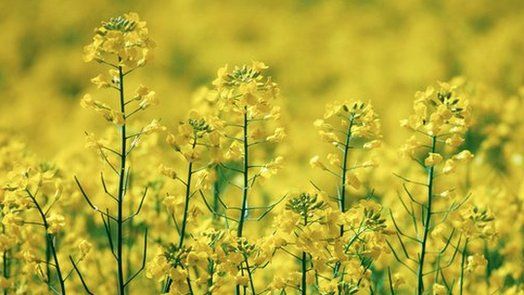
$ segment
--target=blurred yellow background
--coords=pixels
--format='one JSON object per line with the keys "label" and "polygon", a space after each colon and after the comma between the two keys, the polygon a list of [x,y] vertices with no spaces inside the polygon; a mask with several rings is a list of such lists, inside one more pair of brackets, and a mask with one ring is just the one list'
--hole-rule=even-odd
{"label": "blurred yellow background", "polygon": [[[389,1],[292,1],[288,0],[268,1],[99,1],[95,0],[81,1],[13,1],[1,0],[0,5],[0,95],[0,128],[17,134],[42,156],[51,156],[62,151],[64,146],[76,148],[84,144],[84,131],[103,124],[79,107],[78,101],[92,86],[88,81],[100,69],[97,65],[82,63],[82,47],[90,41],[93,30],[101,21],[128,11],[137,11],[147,23],[157,44],[153,62],[132,78],[149,86],[159,94],[160,106],[153,109],[152,117],[159,117],[169,126],[181,119],[186,112],[192,95],[199,87],[209,85],[220,65],[248,63],[252,60],[262,60],[271,67],[271,74],[280,85],[289,125],[290,142],[318,139],[311,122],[321,116],[325,103],[335,99],[356,97],[372,101],[382,118],[387,142],[395,144],[404,140],[397,137],[398,121],[408,113],[414,92],[437,80],[445,80],[460,74],[477,83],[488,84],[503,95],[513,94],[524,81],[524,2],[519,0]],[[309,145],[295,145],[298,149],[310,156]]]}

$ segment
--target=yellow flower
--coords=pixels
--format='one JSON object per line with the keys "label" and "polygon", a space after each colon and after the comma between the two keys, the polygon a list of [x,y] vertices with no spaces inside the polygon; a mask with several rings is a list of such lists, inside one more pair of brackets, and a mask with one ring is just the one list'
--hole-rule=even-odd
{"label": "yellow flower", "polygon": [[172,179],[176,179],[177,177],[177,173],[175,169],[170,167],[167,167],[162,164],[163,165],[160,165],[159,169],[162,174]]}
{"label": "yellow flower", "polygon": [[442,192],[438,195],[441,197],[446,198],[450,198],[454,197],[455,193],[453,190],[446,190]]}
{"label": "yellow flower", "polygon": [[269,68],[269,67],[262,62],[258,61],[253,61],[251,66],[253,69],[254,70],[260,72]]}
{"label": "yellow flower", "polygon": [[150,134],[154,132],[165,131],[166,129],[166,127],[162,125],[160,125],[158,120],[156,119],[153,120],[147,125],[142,129],[142,132],[146,134]]}
{"label": "yellow flower", "polygon": [[79,247],[80,252],[82,257],[86,256],[88,254],[92,248],[92,244],[90,243],[86,240],[82,240],[79,244],[78,249]]}
{"label": "yellow flower", "polygon": [[380,147],[382,143],[380,140],[373,140],[369,142],[368,142],[363,145],[363,148],[368,149],[372,149]]}
{"label": "yellow flower", "polygon": [[422,144],[417,138],[416,136],[411,136],[408,140],[402,147],[400,153],[402,156],[406,157],[413,156],[417,148],[419,148]]}
{"label": "yellow flower", "polygon": [[95,103],[93,99],[90,94],[85,94],[81,100],[80,103],[81,107],[85,109],[92,109],[95,107]]}
{"label": "yellow flower", "polygon": [[351,187],[357,190],[360,189],[361,185],[361,182],[357,176],[353,173],[348,173],[346,177],[346,185]]}
{"label": "yellow flower", "polygon": [[272,142],[279,143],[277,142],[282,142],[282,141],[286,135],[285,132],[284,128],[283,128],[280,127],[275,129],[274,134],[266,138],[267,141]]}
{"label": "yellow flower", "polygon": [[219,88],[222,87],[226,80],[226,79],[228,72],[228,66],[227,64],[221,68],[220,67],[217,71],[217,78],[211,83],[215,86]]}
{"label": "yellow flower", "polygon": [[433,295],[444,295],[448,294],[446,287],[442,285],[438,284],[433,284],[432,291],[433,289]]}
{"label": "yellow flower", "polygon": [[54,213],[53,213],[48,217],[47,218],[48,228],[47,232],[50,234],[55,234],[62,229],[65,225],[65,219],[62,215]]}
{"label": "yellow flower", "polygon": [[249,282],[249,277],[246,275],[238,274],[234,279],[236,284],[243,286],[248,286]]}
{"label": "yellow flower", "polygon": [[473,158],[474,157],[472,153],[470,151],[466,150],[465,150],[453,156],[453,159],[460,160],[469,160]]}
{"label": "yellow flower", "polygon": [[135,13],[128,13],[121,16],[113,18],[106,22],[103,22],[101,27],[97,28],[96,33],[91,43],[84,48],[84,59],[86,62],[97,61],[106,61],[111,62],[113,59],[108,58],[109,55],[117,56],[120,61],[119,65],[131,68],[142,66],[150,56],[150,49],[154,47],[155,43],[150,39],[147,27],[145,22],[140,20],[139,16]]}
{"label": "yellow flower", "polygon": [[453,135],[445,140],[446,144],[452,147],[457,147],[461,145],[464,141],[464,139],[460,136],[457,134],[453,134]]}
{"label": "yellow flower", "polygon": [[320,157],[317,155],[310,159],[309,164],[314,168],[319,168],[323,170],[328,170],[326,166],[320,161]]}
{"label": "yellow flower", "polygon": [[139,103],[139,107],[143,110],[151,106],[154,106],[158,104],[158,101],[156,97],[156,92],[154,91],[150,91],[145,94],[140,96],[142,99]]}
{"label": "yellow flower", "polygon": [[450,159],[446,160],[443,169],[442,167],[442,171],[444,174],[448,174],[454,171],[456,167],[456,164],[454,160]]}
{"label": "yellow flower", "polygon": [[280,169],[281,168],[284,158],[281,156],[279,156],[272,161],[268,163],[263,167],[262,167],[260,171],[260,175],[265,178],[269,178],[271,176],[276,174],[279,168]]}
{"label": "yellow flower", "polygon": [[136,95],[136,99],[140,99],[144,96],[148,95],[151,91],[149,88],[143,85],[141,85],[136,89],[135,93]]}
{"label": "yellow flower", "polygon": [[467,257],[467,262],[466,269],[468,272],[477,273],[482,273],[485,269],[486,264],[487,266],[487,261],[483,254],[475,254]]}
{"label": "yellow flower", "polygon": [[429,153],[427,158],[424,160],[424,164],[429,167],[437,165],[443,160],[443,158],[440,154],[436,153]]}
{"label": "yellow flower", "polygon": [[395,273],[393,276],[393,288],[397,289],[399,287],[405,284],[406,282],[404,276],[400,273]]}
{"label": "yellow flower", "polygon": [[235,160],[238,159],[242,159],[244,155],[243,156],[243,152],[242,145],[235,141],[235,142],[232,143],[226,153],[226,158],[229,159]]}
{"label": "yellow flower", "polygon": [[341,160],[339,155],[331,153],[327,155],[327,158],[330,164],[334,166],[339,165],[341,164]]}
{"label": "yellow flower", "polygon": [[111,86],[110,82],[103,74],[99,74],[99,75],[91,79],[91,82],[97,86],[97,88],[107,88]]}

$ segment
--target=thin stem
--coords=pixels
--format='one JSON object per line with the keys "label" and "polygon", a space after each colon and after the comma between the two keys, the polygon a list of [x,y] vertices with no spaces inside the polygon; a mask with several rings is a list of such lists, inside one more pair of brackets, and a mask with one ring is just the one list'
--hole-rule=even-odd
{"label": "thin stem", "polygon": [[302,295],[306,295],[307,291],[307,256],[306,252],[302,252],[301,264],[302,272],[302,276],[301,293]]}
{"label": "thin stem", "polygon": [[245,259],[246,269],[248,274],[250,285],[251,290],[253,295],[255,295],[257,294],[256,291],[254,284],[254,282],[251,269],[249,264],[248,261],[248,257],[245,255],[244,254]]}
{"label": "thin stem", "polygon": [[[418,268],[417,277],[418,278],[417,293],[418,295],[422,295],[424,290],[424,283],[423,278],[424,274],[423,270],[425,261],[426,250],[427,246],[427,242],[431,226],[430,227],[432,212],[433,191],[434,175],[434,166],[429,167],[428,176],[427,204],[426,208],[425,221],[423,221],[423,225],[424,229]],[[435,153],[437,140],[436,135],[431,137],[432,142],[431,147],[431,153]]]}
{"label": "thin stem", "polygon": [[91,292],[86,283],[83,276],[80,271],[76,264],[71,256],[69,256],[70,261],[72,264],[80,279],[85,291],[90,295],[91,295],[95,294]]}
{"label": "thin stem", "polygon": [[[249,158],[248,154],[249,150],[248,133],[248,114],[247,107],[244,107],[243,126],[243,150],[244,148],[243,168],[242,175],[243,173],[242,200],[239,221],[237,231],[237,237],[242,237],[243,233],[243,229],[247,213],[248,196],[249,180]],[[240,294],[240,285],[237,284],[235,290],[235,294],[238,295]]]}
{"label": "thin stem", "polygon": [[390,293],[391,295],[395,295],[395,294],[392,278],[391,274],[391,270],[389,266],[388,269],[388,280],[390,289]]}
{"label": "thin stem", "polygon": [[[54,263],[56,270],[61,290],[61,294],[64,295],[66,294],[65,285],[57,255],[57,252],[54,243],[54,236],[48,232],[49,226],[45,213],[33,194],[27,189],[26,190],[27,193],[32,200],[42,219],[44,226],[46,239],[46,243],[50,246],[50,250],[53,257]],[[48,286],[52,287],[50,284]],[[48,277],[48,281],[50,281],[49,279]]]}
{"label": "thin stem", "polygon": [[[341,212],[345,212],[346,211],[345,207],[346,193],[346,183],[347,173],[348,169],[347,169],[349,154],[349,148],[351,137],[351,131],[353,124],[353,119],[351,119],[348,126],[346,139],[344,147],[343,155],[342,172],[340,187],[339,206]],[[342,237],[344,231],[343,226],[342,224],[341,226],[341,235]]]}
{"label": "thin stem", "polygon": [[[338,198],[339,202],[339,208],[342,213],[346,211],[345,205],[346,199],[346,182],[347,174],[348,168],[347,170],[348,160],[349,156],[350,144],[352,133],[353,119],[349,120],[348,128],[346,133],[346,138],[343,153],[343,163],[341,168],[342,172],[340,184],[340,190]],[[334,272],[333,272],[335,279],[338,275],[338,271],[340,267],[340,261],[335,264]],[[344,234],[344,225],[340,225],[340,236],[342,237]]]}
{"label": "thin stem", "polygon": [[459,294],[461,295],[463,294],[464,276],[465,265],[467,253],[468,240],[466,239],[462,252],[461,267],[459,281]]}
{"label": "thin stem", "polygon": [[[306,295],[307,293],[307,253],[304,251],[302,252],[301,265],[302,276],[301,281],[302,279],[301,286],[301,293],[302,295]],[[304,227],[307,227],[308,223],[308,211],[306,207],[303,217],[304,215]]]}
{"label": "thin stem", "polygon": [[[191,194],[191,186],[193,171],[193,162],[189,160],[187,175],[187,181],[185,184],[186,187],[184,208],[183,217],[181,228],[179,234],[179,238],[178,249],[182,249],[185,237],[189,207],[190,200]],[[172,278],[168,277],[164,285],[163,292],[165,293],[169,292],[172,282]],[[196,148],[197,142],[197,137],[195,133],[192,145],[192,149]]]}
{"label": "thin stem", "polygon": [[[213,211],[215,212],[219,212],[219,205],[220,187],[220,183],[221,179],[220,170],[218,165],[215,165],[214,169],[217,177],[213,184]],[[218,215],[214,213],[213,214],[213,218],[214,220],[218,220]]]}
{"label": "thin stem", "polygon": [[[191,194],[191,184],[193,172],[193,162],[189,160],[188,169],[186,191],[185,196],[185,200],[183,216],[182,225],[180,233],[179,242],[179,248],[182,248],[185,236],[189,207],[190,200]],[[197,143],[197,137],[195,133],[192,148],[193,149],[196,147]]]}
{"label": "thin stem", "polygon": [[249,150],[248,135],[248,120],[247,107],[244,111],[243,132],[243,146],[244,150],[243,173],[243,191],[242,202],[239,221],[237,232],[237,237],[242,237],[244,224],[247,213],[248,194],[249,184],[249,158],[248,154]]}
{"label": "thin stem", "polygon": [[49,291],[52,285],[51,270],[50,260],[51,262],[51,249],[49,240],[46,237],[45,244],[46,245],[45,252],[45,264],[47,279],[47,284]]}
{"label": "thin stem", "polygon": [[[125,183],[124,182],[126,175],[125,171],[126,169],[126,150],[127,146],[126,123],[124,119],[124,121],[120,129],[121,137],[120,164],[117,204],[118,209],[117,218],[117,265],[118,287],[118,294],[123,295],[125,294],[125,287],[123,263],[124,258],[123,255],[123,210],[124,188]],[[124,87],[124,74],[122,66],[118,66],[119,79],[120,110],[125,119],[125,108]],[[120,64],[121,58],[120,57],[119,62]]]}
{"label": "thin stem", "polygon": [[[8,280],[10,276],[9,273],[9,260],[10,252],[9,250],[5,250],[2,255],[3,267],[3,277],[7,280]],[[9,291],[7,287],[3,292],[4,295],[7,295]],[[2,224],[2,233],[6,234],[5,233],[5,226],[6,225]],[[4,208],[1,205],[0,210]]]}
{"label": "thin stem", "polygon": [[[54,236],[51,234],[46,234],[48,240],[49,240],[51,248],[51,251],[55,265],[61,289],[61,293],[64,295],[66,294],[65,287],[65,282],[62,276],[62,274],[58,258],[56,249],[54,243]],[[46,230],[47,232],[47,227]]]}
{"label": "thin stem", "polygon": [[208,295],[212,294],[211,288],[213,285],[213,276],[215,272],[214,263],[214,261],[210,259],[209,260],[208,264],[208,268],[209,278],[207,283],[208,291],[205,293]]}

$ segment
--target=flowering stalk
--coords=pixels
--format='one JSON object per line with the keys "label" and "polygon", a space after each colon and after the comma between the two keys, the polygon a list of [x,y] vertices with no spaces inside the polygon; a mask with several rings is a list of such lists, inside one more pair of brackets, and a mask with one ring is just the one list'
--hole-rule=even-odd
{"label": "flowering stalk", "polygon": [[[80,104],[85,108],[91,109],[102,114],[105,119],[113,123],[119,127],[120,146],[118,151],[109,147],[94,139],[92,134],[88,136],[89,146],[95,148],[109,166],[118,177],[115,195],[108,190],[102,173],[101,177],[104,192],[116,202],[116,216],[99,209],[92,202],[76,177],[75,180],[82,194],[92,209],[99,213],[103,220],[110,247],[116,262],[117,284],[118,294],[124,295],[128,284],[141,273],[145,266],[145,259],[147,248],[147,228],[144,235],[144,249],[142,266],[133,274],[125,279],[124,258],[124,224],[129,221],[140,212],[142,205],[147,194],[147,186],[145,189],[137,210],[129,216],[124,216],[124,211],[126,207],[125,197],[129,187],[130,168],[127,167],[127,162],[130,152],[138,145],[138,141],[142,135],[163,129],[155,119],[135,134],[128,135],[128,122],[130,117],[156,103],[155,93],[141,85],[136,92],[136,96],[132,98],[126,98],[125,87],[125,76],[145,64],[150,50],[155,44],[149,39],[146,23],[140,20],[137,14],[130,13],[116,18],[112,18],[97,29],[92,43],[85,47],[85,61],[89,62],[94,60],[111,67],[109,79],[101,74],[91,80],[99,88],[112,88],[118,90],[118,110],[114,110],[109,106],[102,102],[92,99],[90,95],[85,95]],[[134,102],[139,102],[135,110],[128,112],[126,106]],[[112,237],[111,226],[112,222],[116,223],[116,237]],[[116,156],[117,166],[113,164],[106,152]],[[112,63],[112,59],[116,59],[116,64]],[[133,140],[130,145],[127,140]]]}
{"label": "flowering stalk", "polygon": [[[274,127],[272,134],[267,132],[270,122],[279,120],[280,114],[278,106],[272,106],[272,101],[278,97],[278,87],[272,82],[270,77],[265,77],[264,72],[268,67],[260,62],[253,62],[251,66],[236,67],[230,71],[226,65],[218,71],[218,77],[213,81],[218,95],[218,107],[221,111],[227,128],[235,128],[238,132],[223,131],[224,136],[230,143],[229,148],[225,155],[226,159],[234,163],[240,158],[242,161],[239,169],[220,164],[225,168],[241,174],[242,184],[234,186],[241,190],[241,205],[234,209],[239,211],[238,223],[236,233],[237,238],[242,238],[244,234],[244,228],[250,212],[254,210],[266,210],[255,220],[259,220],[272,210],[276,204],[258,207],[249,207],[250,199],[254,185],[258,177],[266,178],[274,174],[282,161],[282,157],[278,157],[269,163],[263,164],[255,164],[251,156],[250,148],[261,144],[281,142],[285,135],[283,127]],[[251,129],[250,124],[256,122],[262,126]],[[236,284],[235,294],[240,294],[240,284]],[[245,269],[241,265],[239,271],[243,279]],[[247,267],[248,274],[251,278],[251,268]],[[231,218],[224,214],[226,221]]]}
{"label": "flowering stalk", "polygon": [[[334,169],[329,167],[320,160],[319,156],[312,157],[310,163],[313,167],[317,167],[334,175],[338,178],[337,194],[338,207],[341,214],[346,212],[346,202],[348,186],[356,189],[360,188],[360,181],[353,171],[362,168],[374,166],[374,163],[369,161],[361,164],[350,164],[350,151],[357,148],[370,149],[380,146],[380,122],[371,105],[358,101],[354,102],[349,102],[329,104],[324,115],[324,119],[316,120],[314,124],[317,128],[322,139],[336,146],[341,153],[341,158],[335,154],[329,154],[327,158],[331,165],[337,167]],[[341,263],[337,262],[333,270],[333,278],[339,277]],[[352,147],[352,141],[354,138],[361,139],[362,145],[356,144]],[[339,236],[343,238],[345,231],[344,224],[341,224]],[[338,134],[342,134],[344,139],[340,140]]]}
{"label": "flowering stalk", "polygon": [[[187,221],[189,210],[189,206],[191,194],[191,187],[193,172],[194,174],[193,167],[193,161],[188,161],[187,176],[185,183],[185,190],[184,205],[182,223],[181,228],[179,234],[178,248],[181,249],[183,248],[186,234]],[[163,291],[164,293],[168,293],[171,287],[172,281],[170,277],[168,277],[164,286]],[[196,131],[193,134],[193,141],[190,147],[193,149],[197,146],[197,136]],[[189,278],[187,279],[189,290],[192,290],[191,285]]]}
{"label": "flowering stalk", "polygon": [[[208,118],[193,110],[185,122],[180,122],[176,133],[168,135],[166,140],[169,146],[182,156],[187,163],[187,174],[184,181],[177,174],[174,168],[161,165],[161,172],[166,176],[183,184],[184,190],[184,199],[183,203],[181,227],[179,229],[179,238],[177,244],[174,248],[181,250],[186,249],[185,242],[187,234],[188,223],[191,207],[191,199],[195,194],[199,192],[203,195],[202,190],[206,189],[213,180],[208,169],[212,165],[204,160],[208,159],[201,156],[203,147],[209,150],[216,149],[219,147],[218,134],[215,129],[217,123],[216,119],[212,117]],[[174,197],[168,196],[164,201],[168,208],[169,213],[174,215]],[[169,275],[162,289],[165,292],[169,292],[173,281]],[[192,288],[188,273],[186,281],[190,292],[192,292]],[[176,263],[175,267],[183,267],[181,263]]]}
{"label": "flowering stalk", "polygon": [[[317,194],[302,193],[288,201],[286,205],[286,209],[300,216],[301,220],[302,228],[298,228],[302,231],[306,230],[310,223],[310,219],[314,218],[318,213],[326,207],[324,202],[318,199]],[[301,254],[300,260],[301,268],[301,276],[300,291],[303,295],[307,294],[307,287],[308,257],[309,255],[304,249]]]}
{"label": "flowering stalk", "polygon": [[121,141],[120,158],[120,164],[117,194],[118,194],[117,201],[117,234],[116,238],[117,242],[117,258],[116,256],[117,264],[118,288],[118,294],[125,295],[125,287],[123,263],[124,258],[123,255],[123,224],[124,186],[126,175],[127,147],[127,140],[126,123],[125,121],[126,115],[124,89],[124,76],[123,69],[121,65],[121,58],[119,57],[118,75],[119,79],[119,90],[120,111],[124,119],[124,120],[120,128]]}
{"label": "flowering stalk", "polygon": [[[462,137],[469,124],[469,108],[468,101],[459,94],[459,84],[440,83],[438,91],[429,86],[425,91],[417,92],[414,107],[415,114],[411,115],[408,119],[401,121],[401,125],[416,132],[402,148],[402,153],[423,168],[427,179],[425,183],[412,180],[398,175],[404,182],[403,187],[412,203],[409,208],[399,193],[399,200],[413,222],[415,235],[408,234],[405,229],[401,229],[393,214],[389,214],[397,231],[396,235],[405,257],[416,264],[417,270],[413,270],[406,262],[402,261],[392,246],[389,245],[397,261],[411,270],[416,276],[417,282],[416,293],[420,295],[427,291],[424,280],[425,276],[431,273],[442,274],[442,270],[452,265],[461,242],[462,235],[458,240],[454,242],[455,228],[448,233],[443,235],[447,217],[458,210],[467,200],[469,195],[448,205],[444,200],[453,198],[454,194],[452,189],[445,190],[439,193],[435,192],[437,176],[445,176],[454,173],[458,163],[471,159],[473,155],[466,150],[457,153],[456,149],[465,141]],[[415,198],[415,194],[408,189],[406,183],[424,188],[426,195],[425,201],[420,201]],[[411,256],[406,247],[406,238],[417,243],[419,251],[416,255],[417,259]],[[430,251],[438,256],[433,270],[427,271],[426,257]],[[456,250],[442,267],[440,263],[450,244],[455,246]],[[431,237],[440,237],[443,242],[443,246],[435,252],[431,246],[436,241],[431,241]],[[445,288],[437,283],[437,276],[432,289]],[[421,216],[416,215],[414,205],[420,206]],[[422,227],[422,236],[419,235],[418,217]],[[435,206],[445,206],[445,210],[434,210]],[[418,134],[424,135],[422,141],[417,138]],[[444,216],[439,220],[434,217],[438,215]],[[446,155],[446,147],[452,152]]]}

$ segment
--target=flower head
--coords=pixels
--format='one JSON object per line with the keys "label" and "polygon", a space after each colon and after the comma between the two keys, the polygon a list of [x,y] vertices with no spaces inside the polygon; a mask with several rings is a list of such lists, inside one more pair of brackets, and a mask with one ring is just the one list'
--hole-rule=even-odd
{"label": "flower head", "polygon": [[91,43],[84,48],[84,61],[89,62],[94,60],[99,62],[114,63],[130,68],[134,68],[144,65],[150,54],[150,49],[155,46],[154,42],[150,39],[148,30],[146,26],[146,22],[142,21],[136,13],[128,13],[121,16],[112,18],[102,23],[102,25],[95,30],[95,35]]}

